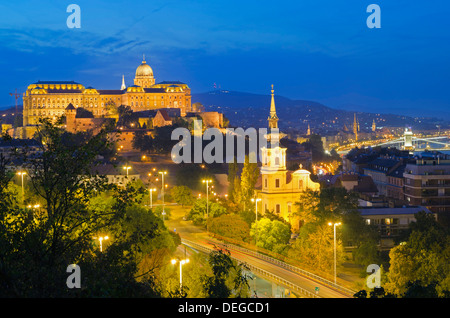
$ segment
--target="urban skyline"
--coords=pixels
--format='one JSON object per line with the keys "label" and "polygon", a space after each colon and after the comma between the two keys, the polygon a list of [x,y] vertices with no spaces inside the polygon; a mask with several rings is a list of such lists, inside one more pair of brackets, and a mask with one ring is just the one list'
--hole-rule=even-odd
{"label": "urban skyline", "polygon": [[[382,24],[380,29],[369,29],[366,24],[368,5],[354,1],[339,2],[329,1],[306,4],[295,1],[277,5],[270,3],[239,2],[215,3],[198,1],[184,2],[137,2],[141,10],[137,11],[133,6],[122,6],[120,1],[96,2],[82,1],[78,4],[82,10],[81,29],[68,29],[66,6],[43,2],[18,2],[1,4],[2,73],[0,108],[14,105],[14,99],[8,94],[17,88],[24,93],[27,83],[43,80],[73,80],[100,89],[119,88],[124,74],[128,86],[132,83],[132,70],[137,60],[145,53],[149,64],[158,70],[157,76],[162,80],[178,80],[189,83],[195,94],[214,90],[214,84],[228,90],[266,94],[266,87],[276,81],[278,95],[320,102],[332,108],[420,116],[429,115],[423,108],[434,107],[442,117],[449,118],[448,91],[445,87],[448,64],[446,60],[449,50],[447,14],[450,6],[443,1],[438,4],[381,1]],[[118,22],[111,25],[107,18]],[[240,14],[231,14],[236,9]]]}
{"label": "urban skyline", "polygon": [[304,299],[423,298],[450,298],[450,94],[447,83],[450,28],[445,27],[450,6],[379,0],[375,3],[319,1],[314,2],[208,1],[81,1],[71,4],[33,1],[0,4],[1,74],[0,87],[0,298],[140,298],[167,299],[167,314],[192,312],[214,316],[221,313],[288,313],[283,302],[270,302],[269,298],[291,298],[292,310],[303,309]]}

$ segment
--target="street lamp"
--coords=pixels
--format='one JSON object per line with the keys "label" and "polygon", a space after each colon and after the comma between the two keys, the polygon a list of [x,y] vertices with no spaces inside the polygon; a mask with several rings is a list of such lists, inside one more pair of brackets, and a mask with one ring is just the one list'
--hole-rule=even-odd
{"label": "street lamp", "polygon": [[21,175],[21,179],[22,195],[22,205],[24,201],[24,180],[23,178],[25,174],[28,174],[25,172],[21,171],[17,173],[20,177]]}
{"label": "street lamp", "polygon": [[[207,213],[207,220],[209,217],[209,196],[208,198],[209,190],[208,192],[209,188],[209,183],[213,182],[212,181],[211,179],[203,179],[202,182],[206,184],[206,195],[207,205],[206,209]],[[206,224],[207,226],[207,232],[208,230],[208,223]]]}
{"label": "street lamp", "polygon": [[100,246],[100,252],[102,252],[102,244],[103,240],[107,240],[110,238],[107,236],[101,236],[103,237],[98,237],[99,242]]}
{"label": "street lamp", "polygon": [[187,257],[186,259],[180,260],[172,259],[171,262],[174,266],[178,260],[179,263],[180,279],[180,293],[182,290],[182,266],[185,264],[189,263],[189,259]]}
{"label": "street lamp", "polygon": [[334,223],[330,222],[327,224],[334,227],[334,277],[335,285],[337,282],[336,265],[336,226],[337,226],[341,225],[341,222]]}
{"label": "street lamp", "polygon": [[165,209],[164,192],[164,186],[165,188],[164,181],[164,175],[168,174],[167,173],[166,171],[160,171],[159,174],[161,174],[162,178],[162,184],[161,188],[162,193],[163,209],[162,213],[163,217],[163,222],[165,218]]}
{"label": "street lamp", "polygon": [[131,169],[131,166],[124,166],[123,169],[126,170],[127,177],[128,179],[128,170]]}
{"label": "street lamp", "polygon": [[256,220],[257,223],[258,212],[257,211],[257,202],[261,201],[261,198],[256,198],[258,199],[252,198],[251,201],[254,202],[255,202],[255,206]]}
{"label": "street lamp", "polygon": [[156,188],[153,188],[149,189],[150,206],[151,209],[152,207],[152,193],[156,191]]}

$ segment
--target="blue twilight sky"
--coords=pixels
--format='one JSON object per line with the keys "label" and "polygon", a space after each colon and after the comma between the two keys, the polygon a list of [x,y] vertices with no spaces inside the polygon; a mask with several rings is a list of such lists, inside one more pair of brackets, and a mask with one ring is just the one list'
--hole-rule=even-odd
{"label": "blue twilight sky", "polygon": [[[132,85],[135,69],[141,62],[143,53],[153,69],[157,81],[176,80],[188,83],[194,93],[211,91],[215,82],[223,89],[266,94],[270,94],[270,83],[275,85],[276,94],[295,99],[307,99],[322,102],[332,107],[373,112],[388,112],[408,115],[443,116],[450,119],[450,91],[449,84],[450,62],[450,2],[443,0],[426,1],[386,0],[297,0],[293,1],[235,0],[194,0],[98,1],[92,0],[24,1],[17,0],[0,2],[0,109],[14,104],[14,98],[8,95],[17,88],[22,93],[29,84],[41,80],[72,80],[101,89],[120,89],[122,73],[128,85]],[[381,29],[368,29],[366,7],[373,2],[381,7]],[[81,29],[69,29],[65,23],[69,14],[65,11],[72,2],[81,7]]]}

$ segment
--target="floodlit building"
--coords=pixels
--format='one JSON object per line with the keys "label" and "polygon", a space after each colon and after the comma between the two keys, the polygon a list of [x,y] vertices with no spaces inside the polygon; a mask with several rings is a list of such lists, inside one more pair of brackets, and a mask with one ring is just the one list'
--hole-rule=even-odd
{"label": "floodlit building", "polygon": [[422,156],[417,158],[413,162],[408,162],[403,173],[404,179],[404,195],[407,202],[412,205],[421,205],[427,207],[429,210],[438,214],[438,218],[444,216],[449,220],[450,212],[450,156],[442,154],[430,154],[426,156],[424,152]]}
{"label": "floodlit building", "polygon": [[121,105],[129,106],[135,112],[152,109],[171,108],[179,108],[182,116],[192,111],[191,100],[191,91],[187,84],[177,81],[164,81],[156,84],[153,69],[146,63],[145,58],[135,71],[134,85],[126,87],[123,77],[120,89],[113,89],[105,90],[88,87],[73,81],[38,81],[28,86],[23,96],[23,127],[18,128],[17,137],[30,138],[35,131],[31,127],[38,125],[40,118],[49,118],[53,119],[59,116],[66,115],[66,109],[70,103],[75,109],[82,108],[91,113],[96,118],[114,117],[117,113],[117,107]]}
{"label": "floodlit building", "polygon": [[366,224],[374,226],[378,231],[380,235],[380,240],[379,244],[381,249],[389,249],[393,247],[397,238],[405,231],[409,229],[409,224],[416,221],[415,215],[420,212],[423,212],[429,214],[433,213],[425,207],[421,206],[405,206],[396,208],[388,207],[363,207],[358,209],[363,219],[365,220]]}
{"label": "floodlit building", "polygon": [[[300,225],[298,219],[293,216],[295,207],[294,205],[298,200],[299,194],[308,189],[317,190],[321,189],[319,183],[312,181],[310,177],[311,173],[307,170],[301,168],[295,171],[289,171],[286,167],[286,148],[278,146],[271,147],[271,146],[261,148],[262,167],[260,171],[261,177],[258,182],[257,187],[257,197],[261,199],[261,203],[262,211],[272,211],[279,216],[290,222],[294,229],[298,229]],[[278,130],[278,119],[276,112],[274,97],[274,91],[272,86],[272,95],[271,100],[270,115],[268,119],[270,134],[267,136],[269,141],[280,138]]]}

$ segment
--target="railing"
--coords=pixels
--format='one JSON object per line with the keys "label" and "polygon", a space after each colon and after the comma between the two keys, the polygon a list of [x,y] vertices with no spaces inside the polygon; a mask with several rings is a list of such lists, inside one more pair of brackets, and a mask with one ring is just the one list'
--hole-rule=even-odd
{"label": "railing", "polygon": [[283,268],[314,280],[318,281],[327,286],[335,289],[350,296],[352,296],[357,292],[337,284],[317,275],[309,272],[298,267],[294,266],[282,261],[246,248],[231,244],[227,243],[219,243],[227,247],[231,247],[232,249],[240,251],[251,255],[269,262],[273,264]]}
{"label": "railing", "polygon": [[[303,296],[311,298],[321,298],[320,296],[301,287],[285,279],[271,273],[256,266],[246,263],[246,266],[252,270],[253,272],[258,273],[263,276],[267,277],[274,281],[302,294]],[[182,243],[183,244],[187,245],[204,252],[209,253],[213,249],[201,245],[191,241],[185,239],[181,239]],[[229,256],[237,261],[240,261],[234,257]]]}

